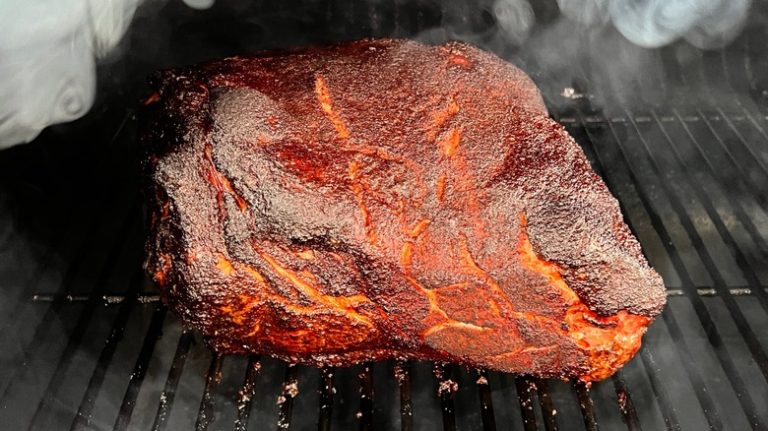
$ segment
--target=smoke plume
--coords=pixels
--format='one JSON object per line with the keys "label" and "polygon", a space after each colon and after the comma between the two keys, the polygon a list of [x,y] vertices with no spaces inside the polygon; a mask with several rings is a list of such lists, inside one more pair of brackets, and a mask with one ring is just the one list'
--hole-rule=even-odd
{"label": "smoke plume", "polygon": [[[144,0],[2,0],[0,4],[0,115],[0,149],[32,140],[48,125],[74,120],[85,114],[93,104],[96,86],[96,64],[116,48],[127,30],[136,10]],[[541,50],[561,56],[565,46],[581,43],[568,35],[568,28],[586,29],[595,45],[591,48],[580,49],[600,54],[601,46],[623,47],[621,55],[633,55],[634,49],[623,49],[624,43],[644,48],[659,47],[683,38],[700,49],[711,49],[725,45],[738,35],[749,12],[751,0],[556,0],[561,17],[553,23],[539,24],[530,0],[482,0],[489,3],[502,46],[495,46],[503,50],[510,46],[521,46],[524,51]],[[456,26],[449,22],[431,31],[475,43],[476,31],[459,28],[465,20],[455,18]],[[214,6],[215,0],[182,0],[190,8],[201,10]],[[621,41],[603,41],[603,34],[621,33]],[[551,59],[539,58],[544,67]],[[152,0],[158,2],[180,0]],[[561,21],[569,21],[570,28]],[[571,49],[566,56],[576,52]],[[421,39],[429,40],[428,34]]]}
{"label": "smoke plume", "polygon": [[[624,37],[636,44],[645,47],[660,47],[681,38],[701,49],[709,49],[721,47],[731,41],[740,32],[752,0],[680,0],[676,1],[660,0],[615,0],[608,3],[608,12],[614,24]],[[607,2],[599,0],[585,0],[590,3],[600,3],[604,6]]]}

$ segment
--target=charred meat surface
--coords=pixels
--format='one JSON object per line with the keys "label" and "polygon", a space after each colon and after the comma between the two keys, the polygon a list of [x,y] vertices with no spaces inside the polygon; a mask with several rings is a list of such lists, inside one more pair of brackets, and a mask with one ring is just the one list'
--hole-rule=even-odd
{"label": "charred meat surface", "polygon": [[666,303],[662,280],[646,263],[639,245],[623,221],[618,204],[571,137],[549,117],[536,86],[522,71],[492,55],[458,42],[435,47],[401,40],[365,40],[333,46],[249,57],[233,57],[188,68],[161,72],[152,81],[157,93],[147,101],[144,136],[151,230],[146,268],[162,291],[165,302],[189,325],[202,332],[214,349],[223,353],[261,353],[296,362],[342,365],[394,357],[448,361],[509,372],[598,380],[611,375],[638,351],[645,329]]}

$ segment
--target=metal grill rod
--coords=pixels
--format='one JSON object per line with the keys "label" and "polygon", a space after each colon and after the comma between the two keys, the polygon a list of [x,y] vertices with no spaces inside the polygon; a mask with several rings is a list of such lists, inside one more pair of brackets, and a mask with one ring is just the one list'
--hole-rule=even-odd
{"label": "metal grill rod", "polygon": [[492,399],[490,383],[488,379],[488,373],[485,369],[476,371],[478,391],[480,401],[482,422],[484,431],[496,431],[496,424]]}
{"label": "metal grill rod", "polygon": [[642,430],[636,410],[632,401],[621,370],[619,370],[612,378],[617,396],[620,411],[622,414],[622,418],[626,425],[627,425],[628,431],[640,431]]}
{"label": "metal grill rod", "polygon": [[[759,289],[755,289],[744,286],[742,287],[732,287],[728,289],[731,296],[749,296],[755,294],[756,290],[761,290],[764,292],[768,293],[768,289],[764,287],[760,287]],[[705,297],[711,297],[718,296],[718,291],[712,287],[701,287],[695,289],[698,296]],[[667,296],[670,297],[683,296],[687,293],[682,289],[676,288],[667,288]]]}
{"label": "metal grill rod", "polygon": [[252,399],[256,392],[256,381],[261,369],[260,356],[250,356],[247,365],[246,374],[242,388],[238,393],[237,406],[237,417],[234,426],[234,431],[247,431],[250,414],[252,406]]}
{"label": "metal grill rod", "polygon": [[411,366],[410,362],[402,361],[398,361],[394,367],[394,374],[399,386],[400,394],[400,405],[401,427],[401,431],[413,431],[413,408],[411,394]]}
{"label": "metal grill rod", "polygon": [[130,377],[130,382],[126,390],[114,427],[114,431],[123,431],[127,429],[134,409],[136,400],[142,385],[149,363],[154,351],[155,346],[161,335],[162,326],[166,316],[166,307],[156,307],[154,312],[140,352]]}
{"label": "metal grill rod", "polygon": [[585,426],[587,431],[598,431],[598,427],[596,415],[594,411],[594,406],[593,401],[589,393],[589,389],[586,383],[576,380],[573,385],[582,414]]}
{"label": "metal grill rod", "polygon": [[[667,429],[671,431],[681,431],[681,426],[677,417],[676,409],[667,392],[660,380],[656,372],[657,368],[656,362],[650,348],[641,348],[640,355],[642,361],[651,385],[654,394],[664,419]],[[694,381],[686,366],[685,371],[690,381]],[[706,394],[709,404],[712,404],[711,398]],[[694,390],[700,391],[703,386],[703,384]],[[700,400],[700,405],[704,404]]]}
{"label": "metal grill rod", "polygon": [[[571,116],[561,116],[556,119],[558,123],[566,126],[576,124],[600,125],[608,123],[625,124],[630,120],[624,116],[614,116],[609,118],[601,115],[584,114],[582,119]],[[669,123],[682,121],[688,124],[693,124],[706,119],[715,121],[723,118],[719,115],[707,115],[698,110],[696,115],[690,115],[682,116],[680,121],[675,116],[665,115],[660,116],[659,119],[662,123]],[[650,116],[641,114],[634,116],[633,120],[638,123],[648,123],[655,120]],[[734,119],[740,120],[742,119],[747,120],[748,116],[735,116]]]}
{"label": "metal grill rod", "polygon": [[556,431],[559,429],[556,417],[556,408],[549,392],[548,386],[545,380],[541,379],[532,379],[533,383],[537,389],[538,397],[546,431]]}
{"label": "metal grill rod", "polygon": [[331,431],[331,423],[334,394],[335,390],[334,385],[334,375],[336,371],[335,367],[324,367],[320,369],[320,394],[318,414],[318,431]]}
{"label": "metal grill rod", "polygon": [[538,425],[534,410],[534,400],[535,386],[528,378],[521,376],[515,377],[515,386],[524,427],[525,431],[534,431],[538,430]]}
{"label": "metal grill rod", "polygon": [[297,383],[297,367],[292,364],[287,364],[283,387],[280,397],[281,402],[280,405],[280,410],[277,425],[277,430],[279,431],[289,429],[290,427],[293,409],[293,402],[295,393],[292,389]]}
{"label": "metal grill rod", "polygon": [[[107,306],[119,305],[128,298],[124,295],[103,295],[100,300],[101,304]],[[732,296],[747,296],[755,294],[753,288],[749,286],[735,286],[727,288]],[[141,304],[149,304],[161,302],[161,297],[157,295],[140,294],[131,299]],[[39,293],[34,295],[29,299],[34,302],[51,302],[59,300],[61,295]],[[706,297],[717,296],[717,292],[713,287],[703,286],[695,289],[699,296]],[[87,302],[90,297],[85,295],[70,295],[63,299],[65,303],[70,303]],[[683,296],[684,293],[682,289],[668,286],[667,291],[667,296]],[[760,286],[759,288],[768,294],[768,287]]]}
{"label": "metal grill rod", "polygon": [[363,365],[363,369],[360,375],[360,403],[359,410],[360,416],[359,429],[362,431],[368,431],[372,429],[373,425],[374,389],[373,386],[373,362],[368,362]]}
{"label": "metal grill rod", "polygon": [[159,402],[154,422],[152,427],[152,431],[164,431],[175,399],[176,390],[181,377],[187,356],[194,339],[193,330],[184,329],[180,337],[178,343]]}
{"label": "metal grill rod", "polygon": [[[125,295],[103,295],[93,298],[93,295],[84,295],[37,293],[30,296],[30,301],[39,303],[54,302],[72,303],[87,302],[94,299],[102,305],[117,305],[129,298]],[[160,295],[154,295],[140,294],[130,298],[142,304],[156,303],[161,301]]]}
{"label": "metal grill rod", "polygon": [[455,431],[456,427],[455,408],[454,395],[453,368],[451,364],[434,364],[434,373],[437,380],[438,387],[437,389],[441,404],[441,409],[443,424],[444,431]]}
{"label": "metal grill rod", "polygon": [[195,431],[206,431],[210,425],[215,419],[213,411],[215,400],[215,391],[222,378],[221,369],[223,360],[222,356],[212,351],[211,361],[206,376],[206,382],[201,400],[195,425]]}

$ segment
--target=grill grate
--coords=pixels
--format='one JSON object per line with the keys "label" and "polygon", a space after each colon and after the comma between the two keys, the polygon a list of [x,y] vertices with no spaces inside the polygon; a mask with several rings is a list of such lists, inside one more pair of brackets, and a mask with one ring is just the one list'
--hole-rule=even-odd
{"label": "grill grate", "polygon": [[[618,198],[627,221],[668,286],[669,306],[649,331],[639,355],[611,379],[592,385],[465,369],[451,365],[393,361],[342,368],[293,367],[269,358],[218,356],[210,352],[195,333],[183,329],[175,317],[167,312],[140,270],[142,239],[135,142],[135,119],[119,100],[70,129],[45,131],[38,143],[0,154],[0,185],[26,204],[35,217],[6,211],[7,199],[0,199],[0,217],[11,217],[10,229],[0,231],[0,278],[4,282],[0,320],[0,424],[7,429],[150,429],[154,430],[207,429],[431,430],[500,429],[526,430],[617,429],[768,429],[768,182],[768,106],[762,49],[765,28],[748,25],[744,35],[729,48],[697,55],[681,66],[675,45],[655,52],[663,98],[644,100],[641,108],[612,100],[597,110],[588,95],[607,90],[596,85],[588,54],[574,67],[575,79],[537,75],[554,116],[582,146],[594,167]],[[269,18],[254,33],[290,34],[286,44],[388,34],[436,39],[449,36],[424,30],[442,24],[454,29],[462,17],[473,16],[471,8],[447,2],[443,9],[429,2],[382,1],[366,5],[344,0],[315,11],[311,3],[288,1],[258,13]],[[135,57],[125,60],[156,69],[158,64],[197,62],[197,55],[222,56],[203,42],[203,54],[153,61]],[[287,17],[293,10],[316,12],[333,30],[304,26]],[[35,178],[15,166],[28,166],[41,155],[52,173]],[[485,33],[476,40],[503,54],[514,54]],[[565,101],[558,98],[565,85],[586,97]],[[196,19],[178,6],[162,10],[160,14]],[[196,45],[185,32],[169,37],[179,45]],[[231,29],[213,25],[210,29],[227,43]],[[227,1],[209,16],[225,22]],[[528,69],[537,70],[535,58],[522,57]],[[536,15],[549,16],[552,11],[537,4]],[[244,44],[230,43],[226,50],[245,51]],[[79,148],[71,156],[56,147]],[[754,13],[765,16],[765,5],[759,4]],[[91,154],[91,158],[79,162],[77,154]],[[478,7],[487,9],[493,2],[481,1]]]}

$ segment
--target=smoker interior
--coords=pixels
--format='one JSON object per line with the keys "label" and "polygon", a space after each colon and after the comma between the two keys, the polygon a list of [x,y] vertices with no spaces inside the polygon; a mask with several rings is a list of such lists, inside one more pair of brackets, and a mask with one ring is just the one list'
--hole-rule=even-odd
{"label": "smoker interior", "polygon": [[[373,2],[241,2],[221,0],[209,11],[196,12],[175,1],[147,5],[141,10],[120,54],[101,66],[99,99],[92,113],[77,122],[48,128],[35,142],[0,153],[0,429],[100,429],[240,429],[484,430],[663,429],[765,429],[768,425],[768,207],[768,68],[764,3],[753,5],[752,17],[741,36],[726,48],[701,52],[681,42],[660,49],[643,51],[653,62],[652,73],[628,83],[631,99],[602,97],[612,92],[587,54],[554,74],[517,49],[501,44],[482,28],[494,26],[489,0],[470,7],[458,3],[388,0]],[[437,42],[457,34],[437,29],[475,28],[474,42],[522,66],[540,84],[553,117],[569,130],[622,205],[623,212],[653,266],[664,276],[670,303],[645,336],[642,352],[616,375],[587,389],[583,384],[472,370],[445,364],[387,362],[327,370],[286,364],[266,357],[218,357],[206,348],[198,334],[184,330],[175,316],[167,312],[141,270],[144,230],[139,182],[136,113],[139,100],[148,94],[143,78],[154,69],[243,52],[372,36],[402,36]],[[546,2],[534,2],[539,27],[558,20],[556,7]],[[438,390],[449,379],[457,384],[457,390]]]}

